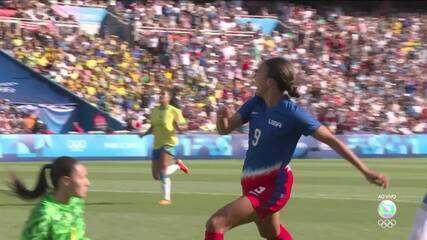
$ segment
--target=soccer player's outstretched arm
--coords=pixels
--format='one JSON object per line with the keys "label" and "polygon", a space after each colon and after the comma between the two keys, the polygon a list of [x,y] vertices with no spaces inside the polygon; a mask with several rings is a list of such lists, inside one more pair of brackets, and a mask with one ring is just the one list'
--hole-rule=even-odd
{"label": "soccer player's outstretched arm", "polygon": [[148,130],[143,133],[139,133],[138,136],[141,138],[152,133],[152,125]]}
{"label": "soccer player's outstretched arm", "polygon": [[186,121],[184,117],[183,116],[182,112],[179,110],[178,109],[175,113],[175,118],[173,124],[174,124],[174,128],[180,133],[181,133],[188,130],[188,126]]}
{"label": "soccer player's outstretched arm", "polygon": [[368,181],[384,188],[387,188],[389,184],[389,181],[385,175],[381,173],[375,171],[371,169],[356,156],[350,149],[333,134],[324,126],[320,126],[314,133],[312,136],[318,140],[328,145],[339,154],[353,165],[360,171],[362,172]]}

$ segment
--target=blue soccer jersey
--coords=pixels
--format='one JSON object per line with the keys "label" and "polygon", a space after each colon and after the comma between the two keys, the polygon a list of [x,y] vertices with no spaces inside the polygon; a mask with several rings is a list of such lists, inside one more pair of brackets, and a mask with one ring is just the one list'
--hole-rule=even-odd
{"label": "blue soccer jersey", "polygon": [[268,108],[263,99],[255,95],[243,105],[238,111],[241,116],[243,123],[249,122],[250,126],[249,139],[249,146],[243,168],[243,177],[261,175],[285,166],[289,163],[296,147],[298,141],[302,135],[312,135],[321,125],[314,117],[290,100],[288,96],[284,96],[282,100],[274,107]]}

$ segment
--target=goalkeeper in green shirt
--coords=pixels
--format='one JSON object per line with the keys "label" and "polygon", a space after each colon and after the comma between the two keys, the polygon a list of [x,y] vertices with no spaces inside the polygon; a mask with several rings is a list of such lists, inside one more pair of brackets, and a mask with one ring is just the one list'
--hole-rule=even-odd
{"label": "goalkeeper in green shirt", "polygon": [[[90,183],[87,177],[87,172],[86,167],[73,158],[67,157],[59,157],[51,164],[47,164],[42,167],[37,184],[34,190],[28,190],[15,174],[11,172],[11,189],[21,198],[27,200],[35,199],[44,196],[33,209],[29,218],[26,222],[20,240],[90,240],[84,236],[85,234],[85,225],[83,217],[84,209],[84,198],[86,197],[88,188]],[[46,177],[46,173],[49,169],[50,174],[50,178],[53,185],[53,191],[48,191],[49,188]]]}

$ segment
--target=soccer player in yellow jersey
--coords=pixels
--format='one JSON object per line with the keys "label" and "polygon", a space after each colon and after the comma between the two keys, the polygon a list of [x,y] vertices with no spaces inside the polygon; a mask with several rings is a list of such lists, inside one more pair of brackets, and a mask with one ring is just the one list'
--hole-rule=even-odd
{"label": "soccer player in yellow jersey", "polygon": [[[181,132],[187,130],[187,125],[181,111],[170,104],[170,93],[166,90],[162,90],[159,99],[159,106],[152,109],[150,117],[151,125],[150,129],[140,136],[142,137],[148,134],[152,133],[154,137],[154,149],[152,155],[152,175],[155,180],[161,181],[163,195],[163,199],[158,202],[162,205],[167,205],[171,204],[171,183],[170,176],[179,169],[186,173],[190,172],[188,168],[183,162],[184,161],[175,158],[175,147],[178,143],[177,132]],[[174,164],[170,163],[175,159]]]}

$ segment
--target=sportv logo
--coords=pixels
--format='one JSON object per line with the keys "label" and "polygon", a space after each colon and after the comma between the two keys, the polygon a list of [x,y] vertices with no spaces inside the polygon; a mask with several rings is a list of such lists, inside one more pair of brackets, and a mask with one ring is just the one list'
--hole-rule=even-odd
{"label": "sportv logo", "polygon": [[67,144],[68,149],[74,152],[80,152],[85,150],[87,146],[87,141],[85,140],[69,140],[68,139]]}
{"label": "sportv logo", "polygon": [[380,217],[377,222],[380,227],[384,229],[390,229],[394,227],[397,223],[396,219],[394,219],[396,215],[397,209],[397,207],[394,201],[398,197],[394,194],[390,194],[384,195],[385,194],[380,194],[377,199],[381,200],[381,201],[378,206],[377,210]]}

